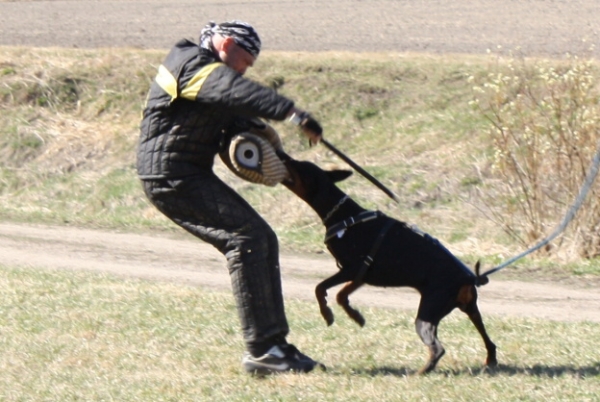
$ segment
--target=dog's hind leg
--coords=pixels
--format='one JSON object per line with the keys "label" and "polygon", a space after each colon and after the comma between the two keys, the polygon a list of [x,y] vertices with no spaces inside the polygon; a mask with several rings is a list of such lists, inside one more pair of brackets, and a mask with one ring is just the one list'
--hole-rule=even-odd
{"label": "dog's hind leg", "polygon": [[483,339],[487,352],[486,366],[497,366],[496,350],[496,346],[489,337],[486,330],[480,313],[477,304],[477,292],[474,286],[469,285],[463,287],[459,293],[459,308],[468,315],[469,318],[476,328]]}
{"label": "dog's hind leg", "polygon": [[473,307],[467,313],[470,319],[473,323],[482,337],[486,347],[487,353],[486,365],[491,366],[495,366],[498,364],[496,356],[496,345],[492,342],[487,333],[483,323],[481,315],[476,304],[473,304]]}
{"label": "dog's hind leg", "polygon": [[445,294],[437,292],[423,292],[415,323],[416,331],[425,345],[429,348],[429,359],[425,365],[419,370],[419,374],[425,374],[433,370],[445,353],[445,350],[437,336],[438,325],[442,318],[451,312],[457,304],[452,299]]}
{"label": "dog's hind leg", "polygon": [[417,318],[415,324],[416,330],[424,344],[429,348],[430,356],[426,364],[419,370],[419,374],[425,374],[431,372],[445,353],[445,350],[437,338],[437,324]]}
{"label": "dog's hind leg", "polygon": [[349,295],[363,285],[363,282],[352,281],[348,283],[338,292],[337,296],[337,300],[338,304],[342,306],[346,313],[357,323],[362,327],[365,325],[365,320],[361,313],[357,310],[351,307],[349,303]]}
{"label": "dog's hind leg", "polygon": [[316,286],[315,291],[316,298],[318,302],[321,314],[329,326],[334,322],[334,316],[332,310],[328,307],[327,302],[327,290],[332,287],[351,280],[353,273],[342,269],[341,271],[323,281]]}

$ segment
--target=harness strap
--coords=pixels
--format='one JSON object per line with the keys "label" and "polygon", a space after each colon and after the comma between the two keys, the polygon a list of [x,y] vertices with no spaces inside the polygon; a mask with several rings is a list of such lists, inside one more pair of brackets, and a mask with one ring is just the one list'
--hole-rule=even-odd
{"label": "harness strap", "polygon": [[377,218],[383,215],[380,211],[364,211],[357,215],[344,220],[335,224],[331,226],[327,229],[324,242],[327,242],[334,237],[341,231],[344,231],[349,228],[357,224],[369,221]]}
{"label": "harness strap", "polygon": [[381,245],[384,238],[388,231],[394,223],[394,221],[389,219],[381,230],[372,247],[368,255],[366,256],[358,273],[353,282],[363,282],[363,279],[374,260],[374,258],[378,250]]}

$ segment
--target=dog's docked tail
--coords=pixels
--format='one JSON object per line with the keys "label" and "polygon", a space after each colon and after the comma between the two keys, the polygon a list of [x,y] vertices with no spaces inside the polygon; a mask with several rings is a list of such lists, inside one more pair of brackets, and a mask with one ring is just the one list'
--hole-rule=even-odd
{"label": "dog's docked tail", "polygon": [[475,268],[476,279],[475,280],[475,286],[478,287],[482,286],[488,283],[489,279],[487,275],[480,275],[480,270],[481,266],[480,261],[477,261]]}

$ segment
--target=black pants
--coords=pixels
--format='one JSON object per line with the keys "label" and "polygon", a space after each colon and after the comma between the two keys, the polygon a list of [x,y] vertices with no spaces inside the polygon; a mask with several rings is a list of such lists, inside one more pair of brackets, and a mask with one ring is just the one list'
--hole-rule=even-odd
{"label": "black pants", "polygon": [[213,245],[226,256],[233,290],[241,322],[244,339],[249,351],[256,356],[264,353],[272,344],[283,341],[289,330],[284,310],[279,263],[278,240],[273,230],[244,199],[222,181],[211,170],[203,174],[174,180],[148,180],[143,182],[145,192],[150,201],[165,215],[177,224],[195,236]]}

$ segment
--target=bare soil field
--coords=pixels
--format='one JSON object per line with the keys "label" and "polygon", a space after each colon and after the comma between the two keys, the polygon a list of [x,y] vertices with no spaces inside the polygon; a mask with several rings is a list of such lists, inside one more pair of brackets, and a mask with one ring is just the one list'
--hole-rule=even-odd
{"label": "bare soil field", "polygon": [[[527,55],[561,56],[567,53],[585,53],[593,43],[598,45],[600,33],[600,3],[596,0],[427,0],[227,0],[215,1],[107,0],[47,1],[0,0],[0,45],[79,47],[111,47],[168,48],[181,37],[197,38],[201,28],[209,20],[219,21],[238,19],[249,21],[258,29],[265,50],[308,51],[472,53],[484,53],[489,49],[518,50]],[[592,52],[596,57],[600,55],[599,45]]]}
{"label": "bare soil field", "polygon": [[[517,50],[525,55],[559,57],[567,53],[585,54],[598,57],[600,48],[590,49],[590,45],[598,42],[600,31],[600,2],[596,0],[509,0],[407,1],[385,0],[278,1],[228,0],[216,2],[139,0],[119,1],[12,1],[0,0],[0,46],[55,47],[110,47],[167,48],[181,37],[196,37],[203,24],[209,20],[244,19],[254,24],[261,35],[265,50],[304,51],[471,53],[484,53],[489,49]],[[4,265],[99,271],[130,277],[175,281],[218,289],[229,289],[229,281],[224,258],[211,247],[191,238],[160,238],[152,234],[115,233],[84,229],[0,223],[0,263]],[[573,282],[552,284],[494,280],[481,289],[480,304],[483,313],[548,319],[563,321],[600,321],[600,291]],[[314,285],[337,270],[330,256],[312,255],[283,255],[281,259],[285,295],[289,297],[312,300]],[[352,296],[355,305],[416,309],[419,295],[410,290],[364,288]]]}

